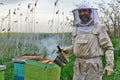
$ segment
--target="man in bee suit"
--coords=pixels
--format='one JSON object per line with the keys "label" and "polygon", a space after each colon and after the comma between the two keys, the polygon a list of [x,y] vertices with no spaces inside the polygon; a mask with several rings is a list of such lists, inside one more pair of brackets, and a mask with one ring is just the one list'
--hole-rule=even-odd
{"label": "man in bee suit", "polygon": [[[102,80],[102,75],[105,74],[108,76],[112,74],[113,73],[114,61],[114,53],[113,51],[114,49],[110,39],[107,33],[107,30],[105,26],[99,22],[98,12],[96,8],[92,8],[88,3],[84,2],[85,3],[81,3],[77,9],[75,9],[72,11],[74,16],[74,27],[75,25],[72,35],[72,46],[70,47],[63,48],[64,51],[70,53],[74,52],[73,53],[75,54],[76,58],[74,65],[74,73],[73,80]],[[103,69],[101,57],[103,54],[103,49],[105,50],[106,64],[105,68]]]}

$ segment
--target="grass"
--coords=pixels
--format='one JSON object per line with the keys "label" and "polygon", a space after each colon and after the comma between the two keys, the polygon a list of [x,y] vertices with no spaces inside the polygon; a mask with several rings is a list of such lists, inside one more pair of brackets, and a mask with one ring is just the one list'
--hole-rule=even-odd
{"label": "grass", "polygon": [[[10,34],[6,33],[0,33],[1,37],[0,35],[0,62],[1,66],[3,64],[7,66],[7,69],[5,71],[5,80],[14,80],[14,75],[13,71],[14,73],[13,67],[12,58],[16,56],[20,55],[24,53],[25,54],[37,54],[39,53],[39,49],[41,50],[41,43],[38,41],[41,41],[43,39],[47,40],[49,38],[57,39],[59,43],[59,44],[63,44],[65,43],[66,45],[70,45],[71,41],[70,43],[71,33],[49,33],[49,36],[48,33],[8,33]],[[31,42],[30,40],[31,38]],[[39,44],[40,46],[38,46]],[[37,44],[34,44],[35,43]]]}
{"label": "grass", "polygon": [[[3,43],[5,42],[8,44],[7,49],[6,51],[6,47],[4,53],[8,53],[3,56],[5,57],[0,58],[0,64],[4,64],[8,67],[7,68],[5,71],[5,80],[14,80],[13,66],[13,62],[12,64],[11,60],[15,55],[16,57],[16,51],[15,53],[16,48],[16,44],[15,40],[17,40],[17,38],[22,39],[18,41],[21,41],[18,46],[19,50],[18,49],[19,54],[18,54],[19,56],[22,52],[21,51],[22,47],[19,45],[23,45],[22,43],[22,41],[23,43],[22,38],[24,38],[24,36],[21,38],[19,38],[18,34],[13,33],[12,35],[11,33],[11,38],[10,40],[14,41],[12,42],[7,40],[7,37],[5,34],[1,34],[1,35],[0,39],[1,37],[0,43],[1,43],[0,45],[1,49],[0,47],[1,51],[3,48],[1,48],[5,46],[4,45]],[[115,64],[114,73],[113,75],[108,77],[104,76],[103,75],[103,80],[120,80],[119,76],[120,74],[120,40],[118,39],[112,39],[112,42],[115,49]],[[73,74],[74,73],[73,70],[73,65],[75,60],[75,56],[73,54],[69,56],[70,60],[70,61],[61,71],[61,79],[59,80],[72,80]],[[46,39],[48,37],[52,37],[53,34],[52,34],[48,36],[47,36],[48,34],[42,34],[37,36],[38,38],[36,39],[40,39],[44,38]],[[65,43],[69,45],[70,42],[67,41],[70,40],[71,36],[70,35],[72,34],[68,34],[66,35],[68,39],[64,40],[64,45]],[[28,46],[27,48],[26,53],[29,52],[29,53],[33,53],[35,51],[29,50],[29,45],[26,46]],[[103,56],[102,58],[104,63],[102,64],[105,65],[105,57]],[[63,37],[59,35],[57,35],[61,38],[60,39]],[[12,43],[9,44],[7,43],[10,42]],[[33,34],[32,36],[34,36]],[[27,37],[26,39],[28,39]],[[7,42],[5,41],[9,41]],[[11,46],[12,44],[12,48]],[[28,36],[29,38],[29,35]],[[65,39],[65,36],[64,37]],[[4,42],[1,42],[2,41]]]}

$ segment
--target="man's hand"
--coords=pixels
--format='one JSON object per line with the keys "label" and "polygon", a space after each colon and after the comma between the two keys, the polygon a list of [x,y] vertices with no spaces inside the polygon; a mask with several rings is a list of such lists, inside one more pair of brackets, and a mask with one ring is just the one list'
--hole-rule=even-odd
{"label": "man's hand", "polygon": [[[69,51],[65,48],[61,49],[62,52],[63,53],[67,54],[68,52]],[[61,53],[59,50],[57,52],[58,54]]]}
{"label": "man's hand", "polygon": [[109,65],[107,65],[104,70],[103,73],[103,74],[107,76],[111,76],[113,72],[113,68]]}
{"label": "man's hand", "polygon": [[61,51],[60,53],[59,49],[57,52],[58,54],[61,53],[62,51],[62,53],[69,54],[73,53],[72,48],[72,46],[67,46],[69,47],[65,47],[61,49]]}

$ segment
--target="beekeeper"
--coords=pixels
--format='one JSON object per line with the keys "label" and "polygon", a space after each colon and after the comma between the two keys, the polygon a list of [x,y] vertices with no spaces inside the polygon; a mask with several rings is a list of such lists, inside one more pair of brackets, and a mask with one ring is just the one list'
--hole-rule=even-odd
{"label": "beekeeper", "polygon": [[[113,51],[114,49],[110,39],[107,33],[107,31],[106,26],[102,24],[99,22],[98,11],[96,8],[92,8],[88,3],[84,2],[85,3],[81,3],[78,8],[72,11],[74,16],[74,24],[75,26],[72,35],[72,43],[73,45],[71,47],[63,48],[63,50],[69,53],[72,52],[75,54],[76,58],[74,65],[74,73],[73,80],[102,80],[102,75],[105,74],[108,76],[112,74],[113,73],[114,61],[114,53]],[[104,53],[103,50],[105,51],[106,63],[106,65],[104,69],[103,69],[101,57],[103,54]]]}

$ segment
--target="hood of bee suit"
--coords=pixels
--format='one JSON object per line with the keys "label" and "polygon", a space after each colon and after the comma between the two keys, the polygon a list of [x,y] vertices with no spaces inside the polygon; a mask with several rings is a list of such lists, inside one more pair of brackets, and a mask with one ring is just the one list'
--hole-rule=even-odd
{"label": "hood of bee suit", "polygon": [[91,9],[92,13],[91,12],[91,17],[94,23],[95,24],[99,23],[98,9],[96,8],[91,7],[89,4],[89,3],[84,2],[82,3],[78,6],[79,7],[75,9],[71,12],[73,12],[74,20],[74,26],[78,26],[81,22],[80,18],[79,17],[79,10],[84,9]]}

